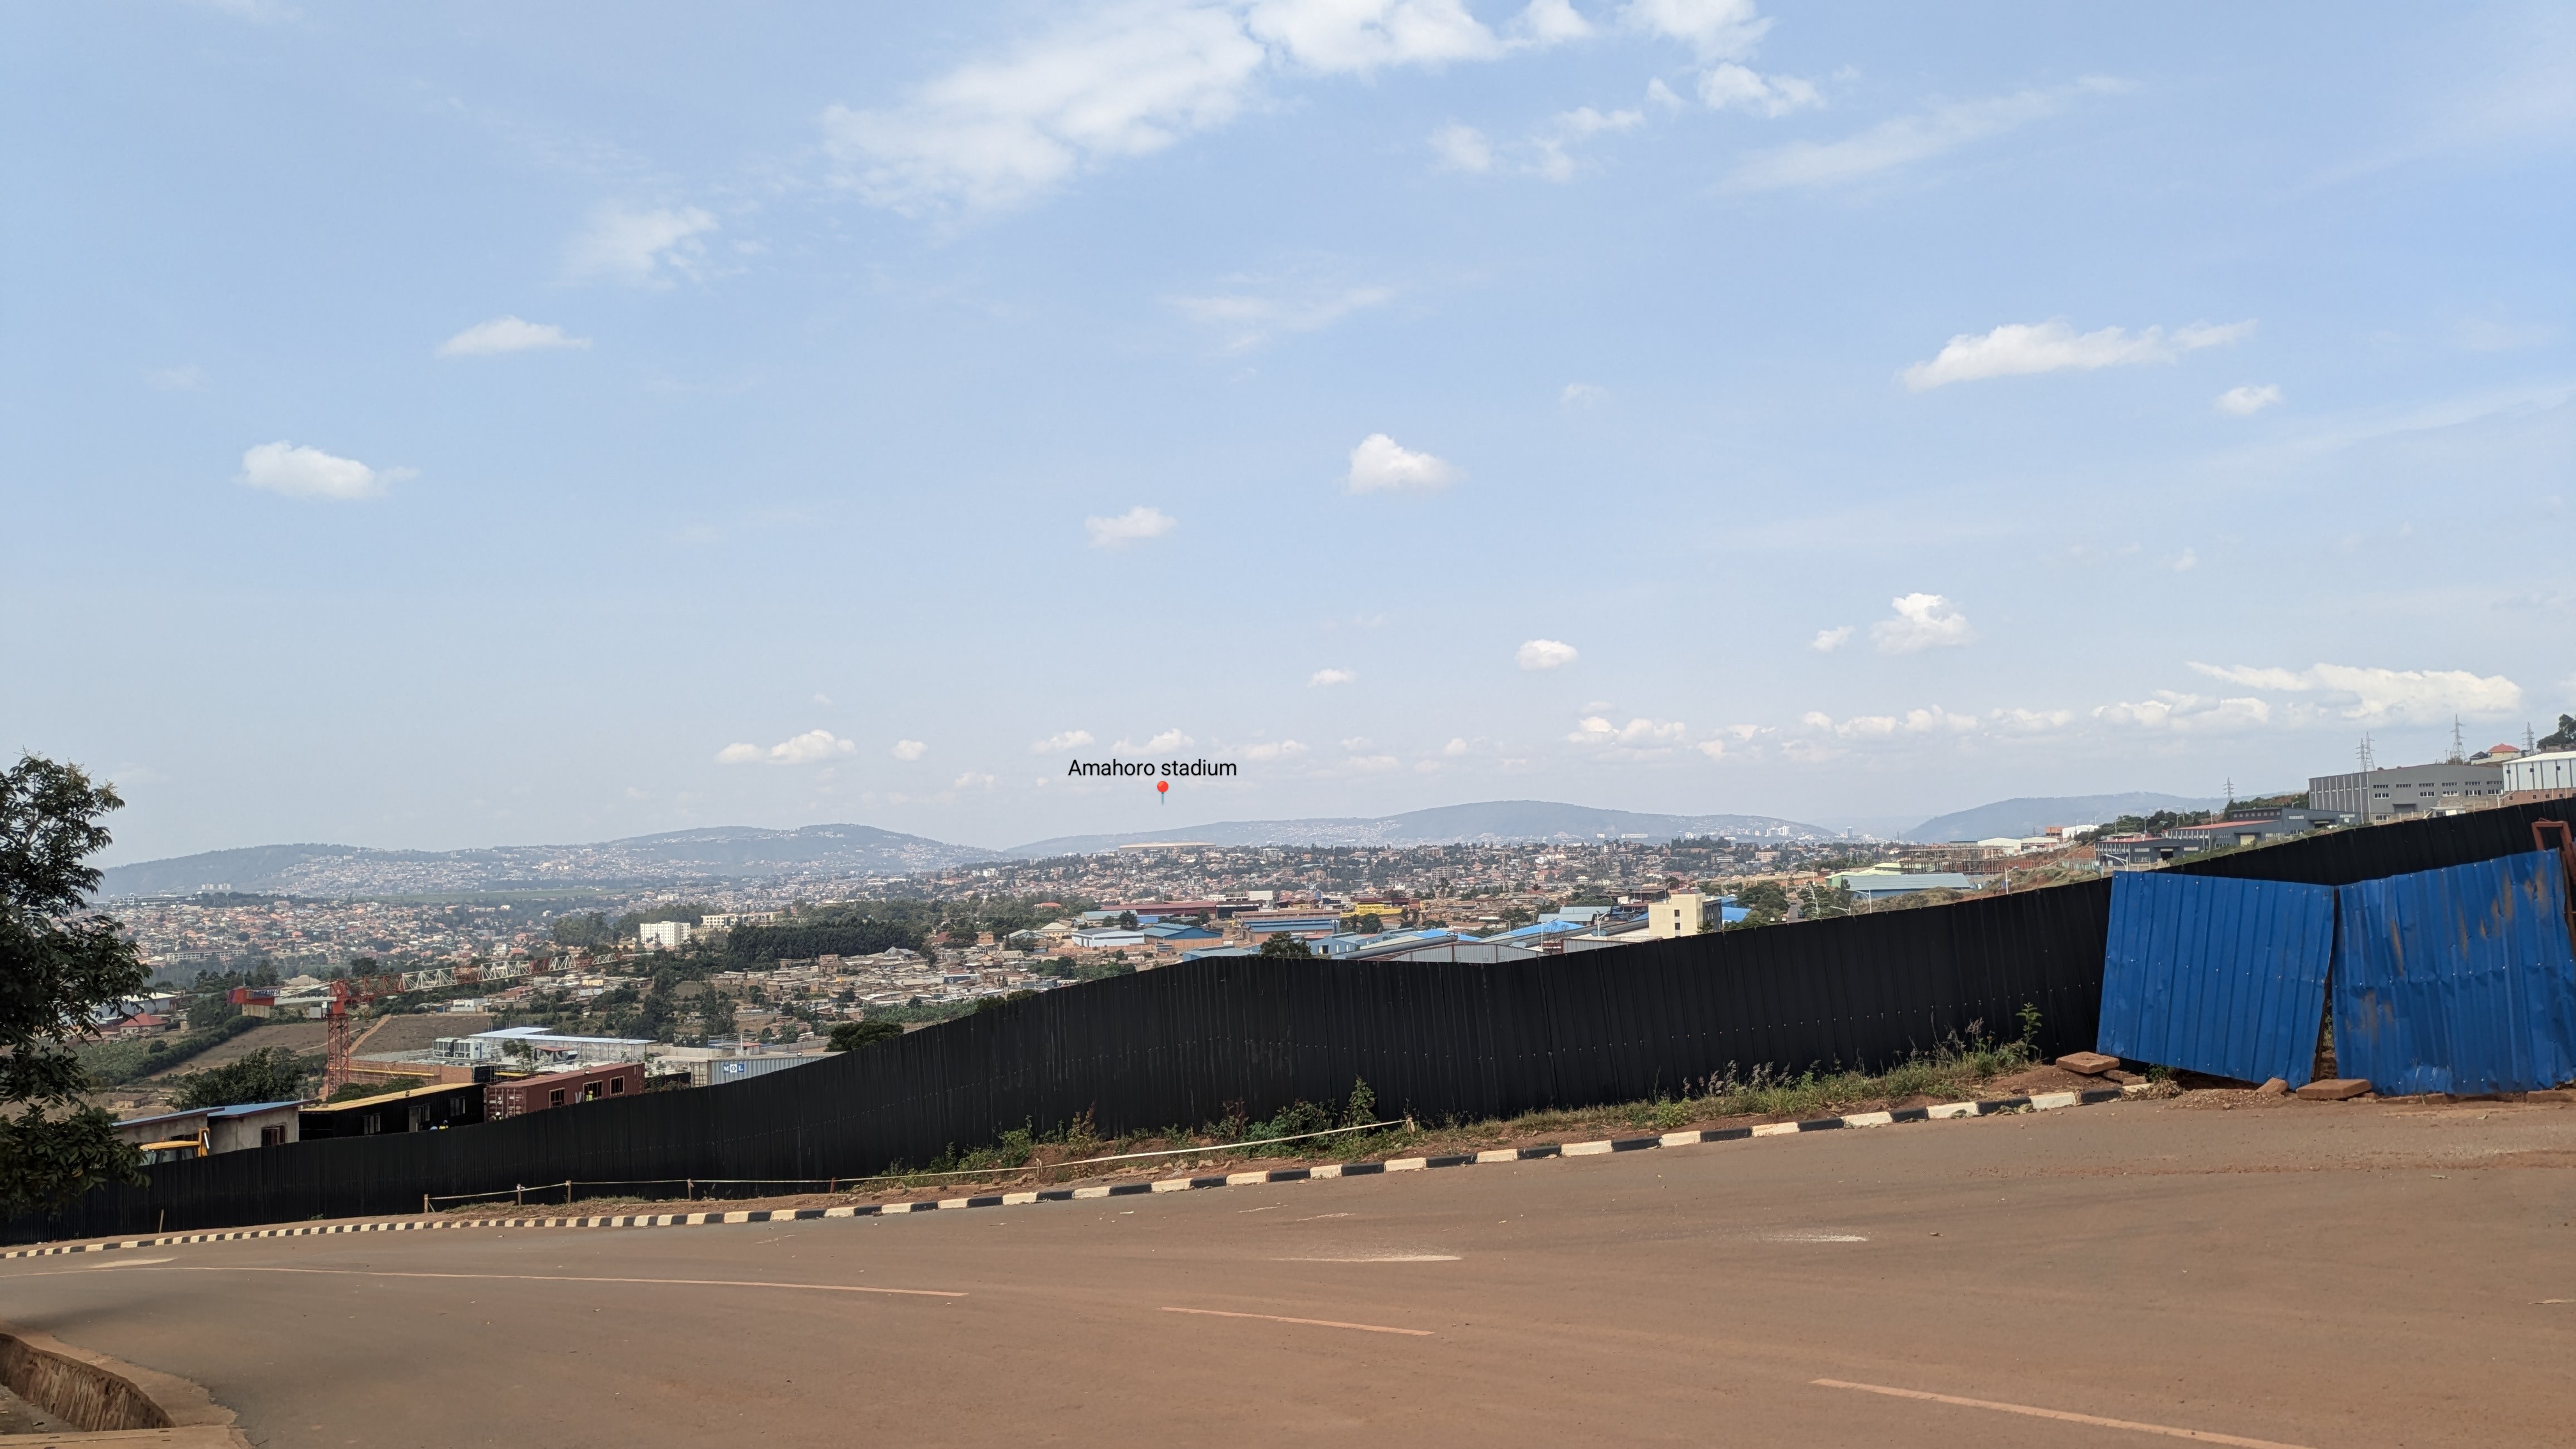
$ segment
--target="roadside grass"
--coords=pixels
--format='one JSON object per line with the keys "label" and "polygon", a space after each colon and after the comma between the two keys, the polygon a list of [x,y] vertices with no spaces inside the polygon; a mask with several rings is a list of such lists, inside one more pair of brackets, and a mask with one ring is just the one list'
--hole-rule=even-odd
{"label": "roadside grass", "polygon": [[[1052,1133],[1025,1124],[980,1147],[946,1149],[919,1167],[899,1163],[872,1177],[835,1180],[836,1191],[774,1191],[757,1196],[696,1197],[700,1205],[798,1207],[905,1198],[959,1196],[1145,1175],[1165,1176],[1472,1151],[1625,1133],[1666,1132],[1754,1121],[1796,1120],[1933,1101],[1972,1099],[1994,1081],[2038,1066],[2035,1013],[2025,1011],[2021,1038],[2005,1043],[1982,1036],[1958,1038],[1880,1072],[1814,1069],[1792,1075],[1761,1067],[1744,1076],[1731,1067],[1669,1095],[1619,1104],[1535,1111],[1504,1119],[1420,1121],[1407,1117],[1380,1129],[1283,1140],[1380,1121],[1376,1093],[1362,1080],[1339,1107],[1297,1101],[1268,1119],[1250,1119],[1239,1107],[1212,1124],[1101,1136],[1088,1114]],[[669,1211],[671,1199],[576,1194],[573,1199],[585,1212]],[[506,1202],[450,1208],[451,1215],[507,1215],[525,1210]],[[1078,1163],[1085,1159],[1144,1153],[1164,1154],[1121,1163]]]}

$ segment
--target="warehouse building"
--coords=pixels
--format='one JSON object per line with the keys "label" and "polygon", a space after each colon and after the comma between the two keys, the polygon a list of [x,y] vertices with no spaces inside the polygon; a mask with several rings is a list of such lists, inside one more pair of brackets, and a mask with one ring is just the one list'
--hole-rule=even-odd
{"label": "warehouse building", "polygon": [[2504,765],[2461,763],[2432,764],[2312,777],[2307,788],[2311,810],[2354,815],[2367,825],[2421,814],[2448,813],[2496,805],[2504,788]]}

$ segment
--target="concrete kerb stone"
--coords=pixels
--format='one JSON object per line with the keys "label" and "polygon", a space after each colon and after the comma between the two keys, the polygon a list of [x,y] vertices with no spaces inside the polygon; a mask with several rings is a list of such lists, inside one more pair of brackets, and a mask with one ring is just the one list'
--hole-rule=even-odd
{"label": "concrete kerb stone", "polygon": [[1896,1109],[1762,1125],[1433,1156],[996,1193],[946,1199],[853,1204],[824,1208],[452,1219],[411,1219],[270,1226],[38,1246],[0,1252],[0,1261],[215,1242],[352,1233],[481,1229],[642,1228],[874,1217],[1168,1193],[1653,1150],[1825,1131],[2055,1110],[2117,1101],[2153,1092],[2152,1084],[2133,1085]]}
{"label": "concrete kerb stone", "polygon": [[45,1413],[78,1426],[77,1431],[23,1436],[28,1444],[58,1445],[127,1443],[160,1445],[168,1449],[249,1449],[249,1443],[236,1426],[236,1416],[195,1383],[68,1344],[37,1331],[0,1322],[0,1384]]}

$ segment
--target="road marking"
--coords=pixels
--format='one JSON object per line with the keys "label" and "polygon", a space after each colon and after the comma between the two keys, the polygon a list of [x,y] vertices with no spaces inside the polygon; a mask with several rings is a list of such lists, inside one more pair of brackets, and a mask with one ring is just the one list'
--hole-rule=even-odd
{"label": "road marking", "polygon": [[1434,1336],[1430,1331],[1308,1318],[1165,1306],[1162,1311],[1186,1314],[1260,1320],[1312,1326],[1317,1326],[1411,1336]]}
{"label": "road marking", "polygon": [[1855,1390],[1955,1406],[1980,1408],[2066,1422],[2071,1422],[2202,1442],[2237,1446],[2241,1449],[2307,1449],[2303,1446],[2208,1431],[2144,1423],[2058,1410],[1891,1387],[1821,1378],[1810,1381],[1813,1385]]}
{"label": "road marking", "polygon": [[673,1286],[714,1286],[848,1292],[885,1295],[960,1298],[969,1296],[963,1292],[890,1288],[870,1286],[743,1280],[703,1280],[565,1275],[491,1274],[216,1265],[189,1266],[172,1271],[238,1272],[444,1280],[560,1282]]}
{"label": "road marking", "polygon": [[106,1269],[168,1263],[176,1260],[172,1257],[136,1259],[111,1259],[87,1266],[83,1271],[96,1271]]}
{"label": "road marking", "polygon": [[1865,1242],[1870,1240],[1864,1235],[1817,1232],[1787,1231],[1758,1235],[1761,1241],[1777,1243],[1850,1243]]}
{"label": "road marking", "polygon": [[1418,1254],[1343,1257],[1296,1257],[1278,1258],[1271,1261],[1330,1263],[1392,1263],[1415,1262],[1448,1262],[1461,1261],[1460,1255]]}

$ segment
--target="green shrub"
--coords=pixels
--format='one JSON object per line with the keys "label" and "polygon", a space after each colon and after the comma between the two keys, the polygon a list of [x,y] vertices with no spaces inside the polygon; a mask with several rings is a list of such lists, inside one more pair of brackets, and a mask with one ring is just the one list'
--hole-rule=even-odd
{"label": "green shrub", "polygon": [[828,1049],[835,1052],[848,1052],[878,1041],[893,1039],[904,1034],[903,1026],[893,1021],[877,1019],[838,1023],[831,1029],[828,1040]]}

